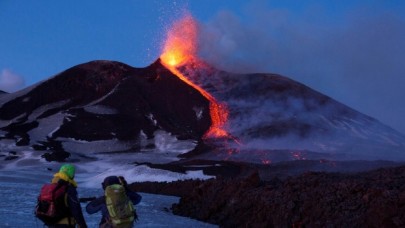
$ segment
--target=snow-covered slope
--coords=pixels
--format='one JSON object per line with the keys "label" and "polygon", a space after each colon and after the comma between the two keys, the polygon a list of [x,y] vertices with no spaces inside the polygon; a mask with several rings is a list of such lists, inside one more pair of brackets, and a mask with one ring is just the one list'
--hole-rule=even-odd
{"label": "snow-covered slope", "polygon": [[[181,68],[183,73],[209,92],[221,102],[227,105],[230,112],[229,120],[226,127],[229,133],[239,139],[239,144],[227,142],[226,149],[216,150],[218,159],[226,159],[244,161],[254,161],[269,162],[283,160],[321,159],[344,160],[351,160],[355,159],[368,160],[405,160],[405,136],[380,122],[302,84],[280,75],[259,73],[253,74],[235,74],[216,70],[201,63]],[[214,147],[218,147],[218,142],[214,142]],[[207,158],[206,154],[199,158]]]}
{"label": "snow-covered slope", "polygon": [[[229,119],[225,127],[232,137],[224,139],[208,139],[202,137],[211,125],[209,101],[196,90],[183,82],[162,65],[159,60],[145,68],[134,68],[121,63],[108,61],[94,61],[73,67],[49,79],[18,92],[0,95],[0,149],[5,157],[11,151],[36,151],[48,160],[93,161],[107,156],[127,159],[128,162],[140,162],[167,163],[178,159],[177,155],[184,154],[189,158],[200,158],[210,160],[233,160],[257,163],[268,163],[289,160],[320,159],[341,160],[405,160],[405,136],[386,126],[377,120],[356,111],[304,85],[282,76],[271,74],[235,74],[216,70],[203,64],[190,65],[180,69],[186,76],[209,92],[220,102],[228,107]],[[197,148],[193,152],[187,153],[203,143],[210,146]]]}

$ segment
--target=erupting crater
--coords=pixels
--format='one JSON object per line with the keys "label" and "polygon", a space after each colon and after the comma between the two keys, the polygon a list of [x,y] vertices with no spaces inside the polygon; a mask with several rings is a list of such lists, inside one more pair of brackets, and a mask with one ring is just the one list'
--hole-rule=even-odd
{"label": "erupting crater", "polygon": [[214,138],[227,137],[231,135],[224,129],[224,126],[227,121],[229,112],[225,104],[219,102],[209,93],[200,86],[193,82],[178,70],[178,68],[191,63],[201,68],[204,66],[198,58],[196,54],[197,52],[197,40],[198,24],[191,15],[187,15],[175,22],[172,27],[168,30],[166,39],[163,46],[163,52],[160,57],[162,64],[166,67],[175,75],[180,79],[200,92],[204,97],[210,101],[210,113],[212,124],[210,128],[204,137],[207,138],[213,137]]}

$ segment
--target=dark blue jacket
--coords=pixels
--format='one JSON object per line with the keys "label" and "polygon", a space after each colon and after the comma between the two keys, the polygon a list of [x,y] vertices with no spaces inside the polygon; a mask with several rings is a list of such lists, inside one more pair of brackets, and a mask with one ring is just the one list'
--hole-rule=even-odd
{"label": "dark blue jacket", "polygon": [[[109,213],[106,204],[105,196],[101,196],[90,202],[86,207],[86,209],[87,213],[92,214],[96,213],[100,211],[101,211],[102,215],[101,221],[100,222],[100,226],[108,221],[109,221]],[[126,188],[126,191],[127,195],[134,205],[138,204],[141,200],[142,197],[138,194]]]}

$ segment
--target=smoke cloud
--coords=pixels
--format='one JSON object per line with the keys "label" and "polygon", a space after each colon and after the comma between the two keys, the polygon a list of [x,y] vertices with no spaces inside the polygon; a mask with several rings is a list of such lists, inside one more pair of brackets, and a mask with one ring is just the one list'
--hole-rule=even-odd
{"label": "smoke cloud", "polygon": [[363,113],[373,117],[405,134],[405,107],[403,100],[405,96],[405,65],[403,61],[405,57],[405,19],[392,12],[385,11],[377,12],[365,9],[352,10],[341,16],[329,16],[319,8],[310,8],[303,14],[298,16],[289,10],[281,9],[275,9],[263,4],[248,6],[243,19],[229,12],[223,11],[207,23],[201,25],[199,39],[199,56],[213,66],[226,71],[241,73],[254,73],[261,72],[281,74],[307,85]]}
{"label": "smoke cloud", "polygon": [[7,92],[14,92],[24,87],[25,83],[24,78],[19,75],[18,75],[7,69],[3,69],[1,72],[0,77],[0,90]]}

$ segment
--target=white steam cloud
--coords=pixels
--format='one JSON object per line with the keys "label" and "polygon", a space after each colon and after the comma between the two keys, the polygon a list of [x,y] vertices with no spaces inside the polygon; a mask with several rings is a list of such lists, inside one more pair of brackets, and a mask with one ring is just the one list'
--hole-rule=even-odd
{"label": "white steam cloud", "polygon": [[22,88],[25,84],[24,78],[19,75],[14,73],[11,71],[7,69],[3,69],[1,72],[0,77],[0,90],[7,92],[14,92]]}
{"label": "white steam cloud", "polygon": [[363,10],[354,10],[342,16],[329,17],[318,8],[312,10],[308,7],[307,14],[297,15],[285,9],[273,9],[266,5],[247,6],[247,13],[243,19],[229,12],[221,12],[212,20],[205,24],[201,25],[199,41],[200,48],[199,53],[200,57],[213,66],[226,71],[241,73],[255,73],[259,72],[278,73],[303,83],[343,103],[377,119],[386,124],[400,131],[405,134],[405,106],[403,102],[405,95],[405,66],[403,62],[405,58],[405,18],[390,12],[379,12]]}

